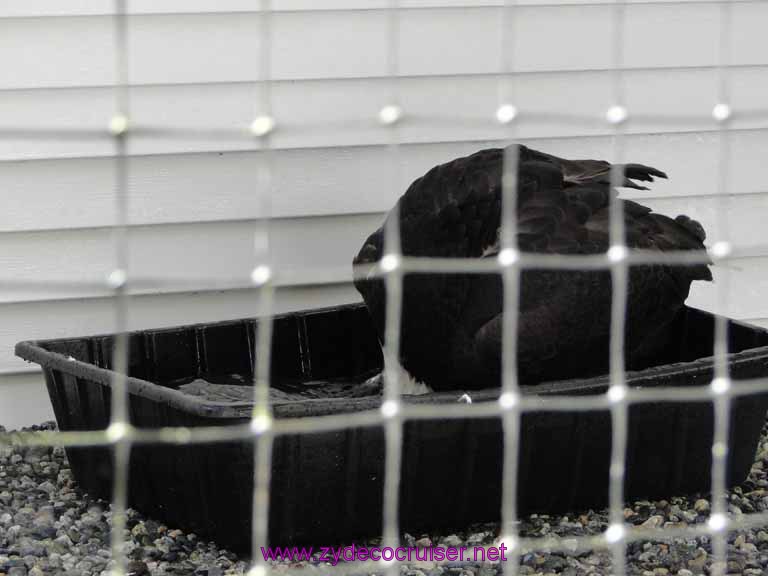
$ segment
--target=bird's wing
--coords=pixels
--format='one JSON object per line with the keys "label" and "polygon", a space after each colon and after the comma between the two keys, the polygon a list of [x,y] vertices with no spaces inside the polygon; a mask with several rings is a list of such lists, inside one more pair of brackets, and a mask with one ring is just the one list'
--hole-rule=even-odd
{"label": "bird's wing", "polygon": [[[422,256],[479,257],[495,255],[499,249],[504,149],[489,149],[436,167],[412,184],[399,203],[402,248],[405,254]],[[565,193],[562,172],[555,164],[545,161],[530,160],[520,163],[516,190],[517,208],[516,219],[518,242],[522,250],[547,250],[558,233],[562,236],[564,230],[576,230],[591,213],[589,206],[580,204],[573,206]],[[560,237],[560,244],[567,239]]]}
{"label": "bird's wing", "polygon": [[621,186],[642,190],[649,189],[638,184],[632,180],[638,180],[646,182],[653,182],[655,177],[667,179],[666,173],[649,166],[633,163],[621,165],[613,165],[608,162],[600,160],[568,160],[521,146],[521,154],[531,159],[549,162],[559,167],[563,175],[564,182],[568,185],[600,184],[609,185],[612,181],[612,170],[616,169],[620,177]]}
{"label": "bird's wing", "polygon": [[[618,200],[616,190],[610,186],[612,165],[600,160],[566,160],[519,145],[518,179],[516,189],[516,228],[518,245],[522,251],[558,253],[593,253],[605,251],[609,245],[609,208],[612,198],[621,203],[625,217],[626,242],[629,247],[663,251],[678,250],[704,250],[705,233],[699,223],[683,215],[673,219],[654,213],[648,208],[629,200]],[[500,236],[503,164],[506,151],[502,149],[488,149],[435,167],[413,183],[398,203],[403,253],[407,255],[441,257],[485,257],[497,255],[500,249]],[[640,164],[619,165],[625,176],[624,186],[639,187],[633,180],[653,181],[654,177],[666,178],[665,172]],[[695,277],[705,279],[705,265]]]}

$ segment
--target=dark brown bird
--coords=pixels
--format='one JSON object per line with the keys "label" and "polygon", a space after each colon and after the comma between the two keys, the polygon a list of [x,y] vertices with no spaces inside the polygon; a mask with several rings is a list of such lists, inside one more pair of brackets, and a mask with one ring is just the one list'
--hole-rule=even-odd
{"label": "dark brown bird", "polygon": [[[404,276],[400,361],[413,378],[436,390],[486,388],[500,385],[503,290],[500,274],[418,274]],[[518,371],[521,384],[607,373],[611,309],[611,276],[609,270],[527,270],[521,274],[518,338]],[[402,253],[407,256],[477,258],[498,257],[504,149],[489,149],[437,166],[412,183],[388,217],[398,213]],[[520,251],[580,255],[604,253],[610,247],[609,202],[617,193],[610,186],[611,163],[592,160],[565,160],[519,145],[517,200],[517,238]],[[626,362],[629,369],[644,366],[654,354],[657,338],[684,305],[692,281],[713,279],[707,264],[681,265],[652,264],[630,267],[626,322]],[[657,251],[704,250],[705,233],[699,223],[683,215],[672,219],[630,200],[619,200],[623,205],[627,247]],[[382,280],[361,278],[355,283],[383,340],[385,296]],[[382,258],[385,224],[368,238],[353,261],[357,265],[373,264]],[[667,175],[654,168],[637,164],[625,164],[623,186],[646,190],[634,181],[649,182]]]}

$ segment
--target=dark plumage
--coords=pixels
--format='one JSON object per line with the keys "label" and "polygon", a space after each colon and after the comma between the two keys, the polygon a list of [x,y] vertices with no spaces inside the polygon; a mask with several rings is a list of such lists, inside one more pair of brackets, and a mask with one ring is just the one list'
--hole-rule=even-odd
{"label": "dark plumage", "polygon": [[[400,361],[413,377],[435,389],[482,388],[499,385],[503,295],[500,275],[410,274],[404,278]],[[519,374],[522,384],[607,373],[611,296],[610,271],[525,270],[521,277],[518,349]],[[402,251],[407,256],[480,258],[498,256],[503,149],[488,149],[435,167],[413,183],[398,201]],[[589,254],[605,252],[609,246],[609,213],[611,164],[592,160],[569,161],[519,146],[517,210],[518,242],[522,252]],[[642,365],[654,352],[655,334],[664,329],[682,307],[693,280],[712,280],[707,264],[687,266],[652,265],[634,266],[630,268],[626,336],[627,368]],[[673,220],[633,201],[623,200],[627,247],[651,250],[704,250],[705,232],[698,223],[682,215]],[[361,279],[355,282],[382,337],[383,332],[385,293],[381,280]],[[354,260],[354,264],[376,263],[383,254],[383,226],[367,239]],[[628,163],[624,168],[624,187],[643,188],[633,181],[648,182],[667,175],[651,167]]]}

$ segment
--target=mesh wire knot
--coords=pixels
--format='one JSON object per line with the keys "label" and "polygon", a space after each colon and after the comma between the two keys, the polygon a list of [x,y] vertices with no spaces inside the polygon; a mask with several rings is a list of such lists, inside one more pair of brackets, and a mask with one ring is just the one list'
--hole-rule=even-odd
{"label": "mesh wire knot", "polygon": [[387,400],[382,403],[380,410],[382,415],[385,419],[389,419],[394,417],[398,414],[400,407],[398,401],[394,400]]}
{"label": "mesh wire knot", "polygon": [[380,262],[380,266],[383,272],[387,273],[395,271],[400,265],[400,257],[395,254],[387,254],[382,257]]}
{"label": "mesh wire knot", "polygon": [[518,251],[514,249],[510,248],[503,248],[499,253],[497,257],[500,264],[505,267],[511,266],[515,264],[519,261],[520,255]]}
{"label": "mesh wire knot", "polygon": [[501,409],[505,411],[509,410],[515,407],[519,404],[519,394],[515,392],[504,392],[499,396],[498,403]]}
{"label": "mesh wire knot", "polygon": [[626,532],[624,524],[611,524],[608,528],[604,534],[605,540],[610,544],[614,544],[619,542],[625,538]]}
{"label": "mesh wire knot", "polygon": [[730,119],[732,114],[732,110],[729,104],[725,103],[718,103],[713,107],[712,114],[713,118],[718,122],[724,122]]}
{"label": "mesh wire knot", "polygon": [[262,138],[272,133],[276,126],[276,121],[271,115],[258,115],[252,122],[250,126],[250,131],[255,137]]}
{"label": "mesh wire knot", "polygon": [[127,274],[125,270],[121,269],[114,269],[108,276],[106,281],[109,288],[116,290],[122,288],[126,285],[127,279]]}
{"label": "mesh wire knot", "polygon": [[713,532],[721,532],[725,530],[728,524],[728,520],[726,515],[721,513],[715,513],[709,516],[707,523],[709,529]]}
{"label": "mesh wire knot", "polygon": [[251,281],[253,285],[257,286],[261,286],[269,282],[272,276],[272,272],[269,266],[265,265],[259,265],[252,271],[251,276]]}
{"label": "mesh wire knot", "polygon": [[403,110],[399,105],[391,104],[381,108],[378,115],[379,122],[383,125],[388,126],[394,125],[401,121],[403,117]]}
{"label": "mesh wire knot", "polygon": [[117,114],[111,118],[109,124],[109,129],[110,133],[114,136],[120,136],[125,134],[128,130],[129,126],[129,122],[128,117],[122,114]]}
{"label": "mesh wire knot", "polygon": [[499,107],[496,112],[496,119],[500,124],[505,125],[509,124],[517,118],[518,114],[518,109],[513,105],[508,103],[500,106]]}
{"label": "mesh wire knot", "polygon": [[629,114],[627,108],[621,105],[614,105],[609,108],[606,112],[606,119],[610,124],[614,125],[618,125],[622,124],[628,120]]}

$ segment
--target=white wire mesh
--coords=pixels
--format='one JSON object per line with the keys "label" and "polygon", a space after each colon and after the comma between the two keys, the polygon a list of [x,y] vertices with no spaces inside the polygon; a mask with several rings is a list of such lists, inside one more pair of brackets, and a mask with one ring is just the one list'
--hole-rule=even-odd
{"label": "white wire mesh", "polygon": [[[626,401],[626,382],[624,356],[625,332],[625,318],[627,310],[628,282],[628,269],[624,257],[626,253],[623,204],[613,195],[610,207],[610,247],[606,255],[612,260],[611,273],[612,294],[609,361],[610,377],[609,399],[611,403],[612,444],[609,469],[609,526],[605,536],[611,548],[613,572],[618,576],[625,574],[625,530],[623,510],[624,500],[625,461],[628,429],[628,409]],[[606,119],[615,126],[612,161],[613,165],[610,176],[611,186],[617,188],[624,179],[624,174],[619,165],[623,162],[623,132],[627,114],[625,103],[622,69],[624,61],[624,35],[625,13],[624,0],[616,0],[614,6],[611,44],[613,63],[613,104],[606,114]]]}
{"label": "white wire mesh", "polygon": [[254,402],[250,426],[250,430],[254,438],[253,449],[254,470],[253,474],[251,554],[253,562],[251,573],[257,575],[266,572],[265,560],[256,553],[268,543],[269,494],[270,490],[272,452],[274,439],[271,429],[272,416],[269,403],[274,291],[271,276],[269,217],[271,213],[272,178],[272,165],[270,147],[270,137],[275,125],[272,115],[271,80],[271,0],[260,0],[261,15],[259,35],[260,40],[259,85],[251,131],[254,137],[260,139],[262,144],[257,166],[256,193],[261,201],[261,218],[254,234],[255,265],[250,278],[258,290],[258,314],[262,319],[259,324],[255,339]]}
{"label": "white wire mesh", "polygon": [[[383,547],[399,547],[399,496],[402,462],[403,422],[400,414],[401,382],[402,374],[399,359],[402,306],[403,276],[398,265],[402,258],[399,225],[399,214],[396,207],[395,212],[387,221],[384,233],[384,254],[381,264],[388,270],[385,279],[386,303],[384,341],[384,386],[381,414],[384,419],[384,431],[385,447],[382,524]],[[397,77],[399,69],[400,0],[390,0],[387,7],[387,70],[391,79],[389,102],[385,103],[379,114],[379,120],[390,128],[390,140],[388,146],[388,154],[390,158],[390,180],[394,186],[399,180],[399,141],[398,126],[402,118],[402,111],[400,107]],[[388,563],[387,573],[391,576],[399,574],[399,563],[396,559]]]}
{"label": "white wire mesh", "polygon": [[[725,574],[727,557],[727,460],[731,402],[729,397],[722,394],[723,389],[730,387],[727,359],[727,325],[726,321],[729,278],[730,272],[726,270],[717,288],[718,314],[715,324],[714,361],[714,378],[711,388],[713,393],[714,429],[712,450],[711,509],[709,524],[713,531],[712,540],[713,563],[712,574],[718,576]],[[731,1],[720,4],[720,30],[718,52],[718,100],[713,109],[713,118],[720,123],[718,206],[716,224],[716,246],[728,246],[728,220],[725,212],[729,170],[729,137],[727,127],[730,114],[723,114],[723,109],[730,110],[730,78],[727,71],[731,52]]]}
{"label": "white wire mesh", "polygon": [[118,576],[123,576],[126,567],[125,546],[126,512],[128,500],[128,484],[131,443],[126,434],[130,427],[128,391],[126,385],[126,375],[128,371],[129,341],[127,333],[128,298],[126,291],[129,249],[128,230],[128,206],[126,141],[128,120],[130,116],[128,65],[128,34],[126,20],[126,0],[115,0],[114,28],[116,81],[115,86],[115,113],[109,125],[115,144],[115,224],[114,228],[116,265],[108,280],[114,290],[115,328],[116,336],[113,355],[114,375],[111,390],[111,419],[107,434],[114,444],[113,452],[114,464],[112,507],[111,553],[117,567],[115,571]]}
{"label": "white wire mesh", "polygon": [[[506,576],[517,574],[519,565],[517,494],[521,415],[519,407],[520,390],[517,377],[518,317],[520,284],[519,253],[517,242],[517,219],[516,210],[517,174],[519,150],[513,142],[508,144],[504,157],[504,168],[502,172],[502,189],[500,229],[501,246],[498,261],[503,266],[502,279],[504,304],[502,320],[502,378],[499,404],[502,414],[503,448],[501,515],[501,540],[510,552],[503,569]],[[516,0],[505,1],[501,22],[501,51],[498,120],[510,126],[510,140],[514,140],[514,118],[517,112],[515,104],[515,20]]]}
{"label": "white wire mesh", "polygon": [[[14,440],[37,445],[114,446],[114,486],[111,548],[117,574],[125,574],[124,535],[130,450],[133,444],[160,443],[169,445],[244,440],[254,441],[252,575],[262,575],[269,569],[257,551],[268,543],[268,514],[272,445],[277,436],[382,425],[386,442],[382,532],[384,546],[398,546],[398,514],[404,421],[425,419],[502,418],[504,437],[501,537],[512,554],[504,567],[506,575],[517,573],[520,550],[565,550],[563,542],[555,538],[522,538],[517,531],[517,469],[521,414],[540,411],[611,411],[612,443],[609,481],[609,529],[601,536],[575,537],[577,550],[604,549],[612,553],[614,574],[624,575],[626,543],[642,540],[664,540],[711,536],[716,571],[724,569],[729,531],[768,524],[768,512],[729,516],[727,506],[727,450],[732,398],[768,392],[768,378],[740,381],[738,387],[730,384],[727,362],[728,269],[718,286],[718,305],[714,347],[715,378],[710,385],[686,388],[633,389],[624,368],[624,336],[628,270],[632,265],[652,263],[683,264],[725,262],[741,254],[730,247],[726,205],[729,181],[731,122],[733,118],[768,119],[768,110],[731,110],[732,4],[746,0],[711,0],[720,6],[718,89],[711,119],[720,139],[718,205],[713,248],[706,254],[629,251],[625,245],[621,202],[611,202],[611,248],[605,255],[577,256],[523,254],[518,251],[515,232],[516,148],[506,154],[502,190],[502,249],[498,260],[439,259],[404,257],[401,252],[397,217],[389,218],[385,236],[385,255],[373,275],[384,278],[387,295],[385,341],[384,395],[381,409],[351,414],[272,420],[268,398],[274,290],[280,273],[269,259],[269,217],[272,192],[271,133],[277,128],[272,117],[270,59],[271,49],[270,0],[261,0],[260,59],[253,119],[244,119],[242,129],[201,130],[168,126],[135,126],[130,124],[127,9],[126,0],[115,0],[115,112],[106,131],[4,127],[0,138],[113,139],[115,147],[115,268],[104,285],[93,286],[114,294],[116,344],[114,348],[111,423],[105,432],[15,433]],[[260,324],[255,345],[254,406],[249,426],[141,429],[130,426],[127,369],[128,358],[127,315],[130,289],[162,286],[164,278],[130,278],[128,267],[128,142],[136,134],[155,138],[230,139],[235,136],[252,139],[259,154],[255,187],[263,216],[254,231],[254,267],[240,278],[189,279],[190,286],[202,280],[224,288],[242,285],[244,279],[257,290]],[[469,404],[434,405],[401,401],[399,354],[403,275],[414,272],[451,273],[501,273],[504,285],[503,379],[498,398]],[[539,268],[610,270],[612,287],[609,393],[598,397],[535,397],[520,395],[516,369],[518,300],[521,270]],[[624,524],[623,508],[629,407],[640,403],[712,401],[715,420],[712,454],[712,509],[709,523],[680,529],[646,529]],[[502,6],[498,109],[477,114],[478,125],[496,122],[508,126],[510,142],[521,117],[559,123],[612,126],[614,132],[613,163],[622,163],[626,124],[686,121],[693,116],[631,116],[626,107],[623,81],[625,0],[614,0],[612,35],[612,106],[603,117],[534,113],[515,106],[515,10],[525,1],[503,0]],[[387,0],[389,100],[371,121],[389,126],[392,185],[399,183],[400,152],[399,125],[412,119],[398,99],[400,18],[404,9],[397,0]],[[52,283],[10,280],[3,285],[22,290]],[[338,573],[365,568],[381,568],[369,562],[336,567]],[[66,290],[85,286],[81,283],[60,282],[55,287]],[[614,186],[624,178],[618,168],[610,176]],[[418,119],[438,123],[453,119],[425,116]],[[397,561],[388,566],[396,574]]]}

